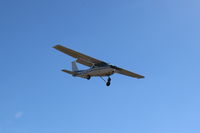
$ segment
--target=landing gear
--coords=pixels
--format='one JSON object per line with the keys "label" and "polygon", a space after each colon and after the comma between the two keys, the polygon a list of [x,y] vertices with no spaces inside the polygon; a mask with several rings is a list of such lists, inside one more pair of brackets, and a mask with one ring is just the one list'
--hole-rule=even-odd
{"label": "landing gear", "polygon": [[107,82],[104,78],[100,76],[101,79],[106,82],[106,86],[110,86],[111,82],[111,78],[109,76]]}
{"label": "landing gear", "polygon": [[109,77],[106,84],[108,86],[110,86],[111,82],[111,78]]}
{"label": "landing gear", "polygon": [[108,79],[108,82],[112,81],[111,80],[110,76]]}
{"label": "landing gear", "polygon": [[91,78],[90,74],[89,76],[88,74],[87,79],[90,80]]}

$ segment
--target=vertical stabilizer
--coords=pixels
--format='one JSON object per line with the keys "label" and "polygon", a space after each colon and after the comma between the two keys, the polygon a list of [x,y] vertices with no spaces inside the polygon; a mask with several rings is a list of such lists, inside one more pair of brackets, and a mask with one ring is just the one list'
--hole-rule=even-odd
{"label": "vertical stabilizer", "polygon": [[72,63],[72,71],[78,71],[78,68],[75,61],[73,62]]}

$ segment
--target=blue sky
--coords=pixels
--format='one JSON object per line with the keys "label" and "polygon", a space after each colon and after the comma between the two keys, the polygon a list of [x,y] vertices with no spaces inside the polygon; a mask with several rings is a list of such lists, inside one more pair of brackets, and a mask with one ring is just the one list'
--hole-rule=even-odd
{"label": "blue sky", "polygon": [[[68,133],[183,133],[200,133],[200,85],[199,81],[200,67],[199,57],[200,41],[199,37],[200,33],[200,2],[196,0],[122,0],[30,0],[0,0],[0,15],[1,19],[0,24],[0,65],[0,133],[53,133],[57,132]],[[99,78],[93,78],[89,81],[79,78],[75,78],[60,71],[62,68],[70,69],[71,63],[74,59],[57,51],[51,47],[57,44],[61,44],[72,49],[79,51],[99,59],[140,74],[145,75],[145,79],[139,80],[117,74],[112,76],[112,83],[110,87],[106,87],[104,82]],[[87,68],[79,65],[81,69]]]}

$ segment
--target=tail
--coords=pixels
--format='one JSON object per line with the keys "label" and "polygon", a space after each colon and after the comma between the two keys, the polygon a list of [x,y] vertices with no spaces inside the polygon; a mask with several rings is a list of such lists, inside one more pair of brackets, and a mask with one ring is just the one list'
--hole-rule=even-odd
{"label": "tail", "polygon": [[72,70],[73,72],[78,71],[78,68],[75,61],[73,62],[72,63]]}
{"label": "tail", "polygon": [[66,73],[71,74],[73,77],[76,73],[75,72],[63,69],[62,71]]}

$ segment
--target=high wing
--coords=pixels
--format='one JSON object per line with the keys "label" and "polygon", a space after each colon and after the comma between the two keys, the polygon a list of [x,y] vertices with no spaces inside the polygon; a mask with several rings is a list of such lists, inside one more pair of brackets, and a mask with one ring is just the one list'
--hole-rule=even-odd
{"label": "high wing", "polygon": [[124,69],[114,66],[116,70],[116,74],[117,73],[128,76],[140,79],[140,78],[144,78],[144,76],[134,73]]}
{"label": "high wing", "polygon": [[107,64],[107,63],[97,59],[91,57],[78,52],[65,47],[60,45],[55,45],[57,46],[52,47],[60,51],[73,57],[77,59],[77,60],[75,61],[79,63],[90,67],[94,65],[103,64]]}

